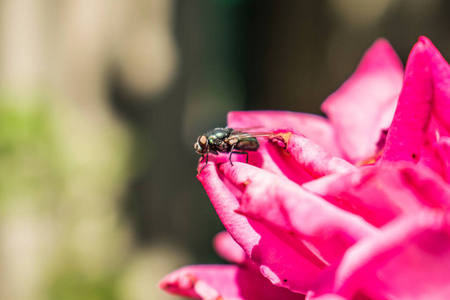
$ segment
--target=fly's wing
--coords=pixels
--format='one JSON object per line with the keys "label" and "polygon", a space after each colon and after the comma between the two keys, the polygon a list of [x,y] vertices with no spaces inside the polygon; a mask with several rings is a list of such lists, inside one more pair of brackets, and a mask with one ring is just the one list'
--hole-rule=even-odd
{"label": "fly's wing", "polygon": [[225,142],[232,145],[232,149],[246,151],[254,151],[258,150],[260,145],[256,137],[268,137],[273,135],[273,132],[251,132],[249,128],[244,129],[234,129],[227,138]]}
{"label": "fly's wing", "polygon": [[267,137],[273,135],[273,132],[256,131],[252,131],[252,130],[257,129],[262,127],[263,126],[259,126],[257,127],[241,128],[237,129],[233,129],[233,131],[232,131],[227,139],[229,140],[236,139],[240,139],[256,137]]}

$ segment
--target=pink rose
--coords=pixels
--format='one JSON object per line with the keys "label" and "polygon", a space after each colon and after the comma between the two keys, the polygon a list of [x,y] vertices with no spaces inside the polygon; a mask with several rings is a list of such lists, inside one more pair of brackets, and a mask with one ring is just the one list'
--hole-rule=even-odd
{"label": "pink rose", "polygon": [[210,156],[210,162],[198,176],[228,233],[219,233],[214,242],[217,253],[234,264],[189,266],[173,272],[161,281],[160,287],[171,293],[202,299],[319,299],[450,299],[450,285],[447,277],[450,272],[450,216],[447,211],[450,206],[450,67],[428,38],[421,37],[412,49],[404,73],[401,63],[388,42],[380,39],[368,50],[352,77],[324,102],[322,107],[328,118],[301,113],[268,111],[232,112],[228,115],[228,127],[235,128],[261,126],[277,135],[270,139],[260,139],[261,148],[256,152],[249,152],[248,164],[241,162],[245,157],[233,155],[233,167],[228,161],[228,155]]}

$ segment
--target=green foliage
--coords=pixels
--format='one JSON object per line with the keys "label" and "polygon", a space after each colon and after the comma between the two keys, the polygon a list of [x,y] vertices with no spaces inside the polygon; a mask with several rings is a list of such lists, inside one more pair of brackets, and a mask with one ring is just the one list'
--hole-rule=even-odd
{"label": "green foliage", "polygon": [[[34,270],[32,258],[26,257],[32,262],[30,268],[16,276],[18,282],[30,269],[34,272],[38,286],[34,292],[43,294],[38,299],[63,299],[112,300],[119,299],[117,288],[118,277],[121,262],[114,258],[122,257],[126,241],[117,218],[115,202],[122,189],[122,183],[127,175],[127,135],[114,121],[101,123],[101,119],[89,118],[83,119],[83,114],[77,110],[33,98],[22,102],[11,96],[6,97],[0,91],[0,224],[7,223],[9,227],[23,235],[22,239],[26,241],[27,245],[41,252],[34,258],[39,258],[38,269]],[[39,238],[30,237],[30,233],[39,232]],[[8,274],[9,270],[3,269],[1,275]],[[83,251],[92,247],[93,242],[97,243],[90,251]],[[94,130],[92,124],[99,125]],[[11,286],[12,294],[15,287]]]}
{"label": "green foliage", "polygon": [[104,278],[90,278],[83,273],[75,269],[66,269],[55,278],[48,293],[48,300],[76,300],[80,299],[87,300],[117,300],[119,299],[117,291],[115,287],[117,286],[117,279],[114,275]]}
{"label": "green foliage", "polygon": [[[51,199],[60,176],[59,177],[57,158],[58,157],[53,135],[50,112],[49,108],[42,102],[26,108],[11,103],[11,101],[4,101],[0,98],[0,205],[3,205],[7,200],[16,201],[17,199],[30,198],[23,195],[33,195],[32,199]],[[43,197],[35,197],[39,195]]]}

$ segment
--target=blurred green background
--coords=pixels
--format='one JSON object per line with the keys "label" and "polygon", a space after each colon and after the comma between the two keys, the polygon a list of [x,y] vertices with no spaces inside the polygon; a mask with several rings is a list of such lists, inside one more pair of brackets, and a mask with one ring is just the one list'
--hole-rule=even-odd
{"label": "blurred green background", "polygon": [[226,125],[226,113],[231,110],[275,109],[320,113],[320,103],[352,73],[363,53],[379,37],[387,37],[404,61],[419,35],[428,35],[448,60],[450,55],[450,2],[443,0],[412,1],[406,0],[253,1],[249,0],[1,0],[0,5],[0,298],[9,300],[62,299],[114,300],[173,299],[156,288],[156,284],[165,274],[185,264],[221,262],[211,248],[211,239],[222,227],[195,175],[199,156],[194,152],[193,143],[199,134],[211,128]]}

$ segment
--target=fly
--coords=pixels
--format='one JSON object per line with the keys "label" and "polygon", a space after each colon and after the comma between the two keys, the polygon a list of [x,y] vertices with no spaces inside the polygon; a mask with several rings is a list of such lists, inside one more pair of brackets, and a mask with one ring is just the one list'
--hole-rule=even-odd
{"label": "fly", "polygon": [[196,152],[202,155],[202,162],[205,158],[205,166],[199,171],[201,172],[206,166],[208,162],[208,157],[209,153],[216,155],[220,153],[230,153],[229,158],[231,165],[233,165],[231,158],[233,154],[241,154],[246,155],[246,163],[248,163],[248,151],[257,151],[260,145],[256,137],[259,136],[269,136],[269,133],[253,133],[243,130],[224,127],[226,128],[216,128],[206,132],[198,137],[197,141],[194,145]]}

